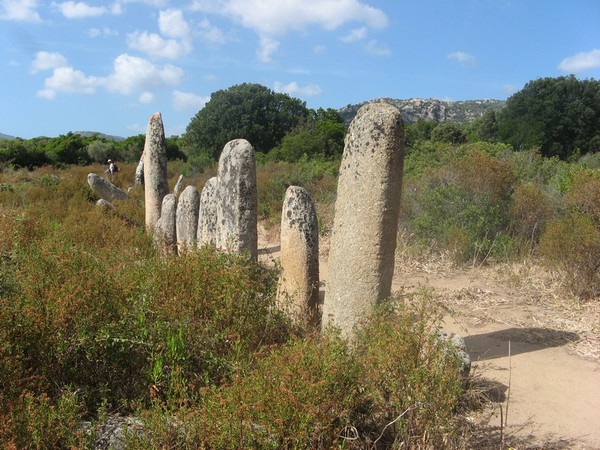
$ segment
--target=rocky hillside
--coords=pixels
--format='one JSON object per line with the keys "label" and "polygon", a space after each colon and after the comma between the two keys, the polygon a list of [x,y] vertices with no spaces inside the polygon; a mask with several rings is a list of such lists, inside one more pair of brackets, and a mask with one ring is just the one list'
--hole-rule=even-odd
{"label": "rocky hillside", "polygon": [[[405,123],[414,123],[420,120],[443,122],[457,122],[462,123],[471,121],[481,116],[488,110],[500,110],[504,105],[506,101],[496,100],[490,100],[446,101],[442,101],[435,99],[402,99],[380,98],[371,101],[374,102],[382,102],[391,104],[397,107],[402,113]],[[354,117],[358,109],[368,101],[357,105],[348,105],[338,110],[347,125]]]}

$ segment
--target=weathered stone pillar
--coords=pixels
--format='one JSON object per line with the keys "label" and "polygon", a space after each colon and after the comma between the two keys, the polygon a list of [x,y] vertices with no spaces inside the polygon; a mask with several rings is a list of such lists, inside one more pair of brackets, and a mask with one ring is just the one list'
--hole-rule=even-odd
{"label": "weathered stone pillar", "polygon": [[252,259],[257,259],[257,199],[255,153],[253,148],[249,142],[243,139],[235,139],[226,144],[220,156],[218,169],[217,210],[217,233],[216,244],[218,248],[233,253],[242,253],[247,252]]}
{"label": "weathered stone pillar", "polygon": [[163,198],[169,193],[167,178],[167,160],[165,142],[164,129],[161,114],[156,112],[150,119],[147,127],[143,161],[145,194],[145,223],[147,232],[153,233],[155,224],[161,215],[161,207]]}
{"label": "weathered stone pillar", "polygon": [[144,157],[145,153],[143,151],[140,159],[136,168],[135,174],[134,185],[136,186],[140,186],[144,184]]}
{"label": "weathered stone pillar", "polygon": [[173,194],[168,194],[164,196],[161,207],[161,215],[155,224],[153,232],[153,239],[156,246],[162,256],[177,255],[176,238],[176,211],[177,205],[175,197]]}
{"label": "weathered stone pillar", "polygon": [[217,212],[217,189],[218,181],[217,177],[212,177],[205,183],[200,196],[200,202],[198,223],[197,236],[197,242],[199,247],[206,245],[216,246]]}
{"label": "weathered stone pillar", "polygon": [[329,279],[323,307],[322,327],[332,324],[340,328],[344,336],[351,337],[353,327],[368,315],[373,305],[390,296],[393,272],[401,189],[404,151],[404,130],[402,118],[398,109],[389,104],[366,104],[359,110],[347,132],[338,183],[338,189],[329,258]]}
{"label": "weathered stone pillar", "polygon": [[[199,207],[200,201],[200,195],[197,189],[193,186],[187,186],[180,195],[177,203],[176,218],[176,236],[177,246],[179,254],[196,248]],[[176,196],[175,192],[173,195]]]}
{"label": "weathered stone pillar", "polygon": [[287,313],[296,323],[316,325],[318,323],[319,279],[318,230],[317,217],[314,205],[308,193],[304,188],[296,186],[289,186],[286,192],[282,210],[280,242],[281,248],[280,258],[281,268],[281,274],[279,282],[277,299],[279,307]]}

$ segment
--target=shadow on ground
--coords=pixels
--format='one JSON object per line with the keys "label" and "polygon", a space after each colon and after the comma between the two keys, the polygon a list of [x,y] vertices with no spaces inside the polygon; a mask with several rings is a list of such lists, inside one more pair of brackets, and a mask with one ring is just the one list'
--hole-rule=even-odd
{"label": "shadow on ground", "polygon": [[472,361],[482,361],[509,356],[509,345],[510,347],[510,355],[514,356],[519,354],[541,350],[546,348],[562,346],[579,340],[579,336],[576,333],[545,328],[525,327],[527,328],[511,328],[487,333],[468,336],[464,336],[467,351],[471,357]]}

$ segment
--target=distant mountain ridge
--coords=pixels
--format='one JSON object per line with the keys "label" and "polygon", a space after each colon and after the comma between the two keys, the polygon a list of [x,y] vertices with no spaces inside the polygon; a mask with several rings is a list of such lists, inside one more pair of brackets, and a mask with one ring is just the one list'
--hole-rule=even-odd
{"label": "distant mountain ridge", "polygon": [[[79,136],[86,137],[95,136],[99,138],[108,140],[117,141],[121,141],[125,139],[124,137],[109,135],[100,132],[90,131],[75,131],[71,134],[81,135]],[[17,139],[16,137],[2,133],[0,133],[0,139],[6,139],[8,140]],[[44,136],[38,136],[41,137],[46,137]]]}
{"label": "distant mountain ridge", "polygon": [[427,121],[467,123],[482,116],[486,111],[491,110],[498,111],[502,109],[506,102],[502,100],[494,100],[490,99],[480,100],[454,101],[443,101],[436,99],[422,99],[418,98],[406,99],[378,98],[374,100],[353,105],[348,105],[338,110],[347,125],[351,122],[359,108],[365,104],[369,103],[380,102],[391,104],[397,107],[400,111],[404,119],[405,123],[415,123],[420,120]]}
{"label": "distant mountain ridge", "polygon": [[17,139],[13,136],[8,135],[1,133],[0,133],[0,139],[4,139],[8,140]]}

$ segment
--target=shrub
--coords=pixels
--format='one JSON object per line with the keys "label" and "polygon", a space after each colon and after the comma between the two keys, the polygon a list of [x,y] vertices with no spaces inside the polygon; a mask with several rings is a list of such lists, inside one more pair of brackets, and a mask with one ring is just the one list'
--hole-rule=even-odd
{"label": "shrub", "polygon": [[540,241],[539,250],[540,254],[550,266],[558,270],[563,274],[568,288],[576,295],[583,297],[591,297],[600,293],[600,232],[590,217],[581,215],[574,215],[566,218],[556,219],[549,223]]}
{"label": "shrub", "polygon": [[524,244],[527,243],[530,250],[533,250],[539,241],[540,237],[548,223],[556,213],[554,204],[547,194],[544,193],[541,188],[534,184],[528,183],[523,183],[518,185],[513,193],[512,200],[509,213],[510,217],[510,228],[514,236]]}
{"label": "shrub", "polygon": [[572,184],[570,189],[564,196],[565,205],[572,211],[590,217],[598,228],[600,225],[600,178],[597,172],[583,170],[574,174]]}

